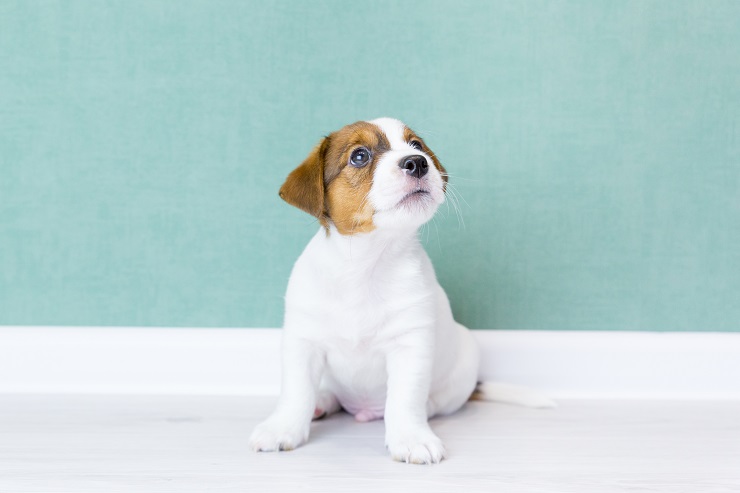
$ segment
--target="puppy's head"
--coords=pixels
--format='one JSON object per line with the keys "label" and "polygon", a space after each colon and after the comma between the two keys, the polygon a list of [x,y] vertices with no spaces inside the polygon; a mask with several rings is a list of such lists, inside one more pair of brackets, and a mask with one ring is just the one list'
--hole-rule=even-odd
{"label": "puppy's head", "polygon": [[358,122],[348,125],[324,138],[300,166],[291,172],[279,192],[284,200],[316,217],[327,229],[332,222],[340,234],[347,235],[370,232],[376,229],[415,229],[430,219],[445,199],[446,171],[420,137],[398,120],[386,118]]}

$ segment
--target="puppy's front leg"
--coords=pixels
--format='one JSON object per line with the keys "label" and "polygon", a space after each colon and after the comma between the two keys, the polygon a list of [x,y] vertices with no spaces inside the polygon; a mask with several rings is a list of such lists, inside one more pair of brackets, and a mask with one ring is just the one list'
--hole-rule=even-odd
{"label": "puppy's front leg", "polygon": [[410,463],[421,464],[437,463],[445,457],[446,451],[441,441],[429,427],[427,419],[427,404],[432,372],[433,348],[428,337],[415,337],[410,340],[400,341],[399,347],[387,356],[388,388],[385,412],[386,438],[386,445],[393,459]]}
{"label": "puppy's front leg", "polygon": [[256,427],[250,438],[250,447],[256,451],[266,451],[291,450],[305,442],[308,438],[316,400],[317,390],[323,369],[325,359],[323,354],[313,343],[284,334],[282,353],[282,367],[281,392],[276,409],[269,418]]}

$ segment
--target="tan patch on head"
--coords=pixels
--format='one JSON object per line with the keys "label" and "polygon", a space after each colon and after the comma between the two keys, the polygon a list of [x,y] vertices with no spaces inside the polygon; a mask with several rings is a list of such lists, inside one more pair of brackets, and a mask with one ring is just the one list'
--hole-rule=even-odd
{"label": "tan patch on head", "polygon": [[416,135],[414,131],[407,127],[404,127],[404,132],[403,136],[404,140],[408,143],[415,140],[419,142],[422,146],[422,151],[431,157],[434,165],[440,173],[443,180],[446,186],[448,180],[448,176],[445,168],[441,164],[434,153],[418,135]]}
{"label": "tan patch on head", "polygon": [[[341,129],[325,138],[299,167],[291,173],[280,191],[280,196],[289,203],[317,217],[323,226],[328,227],[328,221],[334,223],[340,233],[346,235],[372,231],[375,227],[373,223],[374,210],[368,199],[368,194],[372,185],[373,172],[381,155],[391,147],[383,132],[377,126],[367,122],[356,122]],[[368,164],[360,168],[348,164],[352,152],[359,147],[366,147],[372,153]]]}
{"label": "tan patch on head", "polygon": [[[374,229],[373,219],[374,209],[368,199],[373,180],[373,173],[381,154],[389,149],[390,145],[382,131],[376,126],[367,122],[358,122],[347,126],[331,135],[332,145],[327,155],[327,163],[333,163],[334,171],[328,177],[327,196],[327,208],[328,214],[340,233],[346,235],[368,232]],[[366,147],[371,152],[370,163],[360,168],[348,164],[352,152],[359,147]]]}
{"label": "tan patch on head", "polygon": [[329,208],[329,216],[341,234],[348,235],[373,231],[375,227],[373,221],[374,209],[367,199],[373,180],[364,176],[356,180],[352,173],[342,172],[336,179],[331,182],[327,190],[327,200]]}

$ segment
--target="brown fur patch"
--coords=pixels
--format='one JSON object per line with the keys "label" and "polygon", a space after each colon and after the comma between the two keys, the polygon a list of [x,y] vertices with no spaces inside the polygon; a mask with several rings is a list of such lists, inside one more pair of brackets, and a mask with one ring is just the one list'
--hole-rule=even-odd
{"label": "brown fur patch", "polygon": [[366,197],[372,185],[372,178],[349,172],[349,165],[338,177],[331,182],[327,190],[327,199],[330,217],[340,233],[346,235],[369,232],[375,228],[373,221],[374,210]]}
{"label": "brown fur patch", "polygon": [[[373,209],[367,198],[373,181],[373,173],[381,155],[391,148],[388,140],[378,127],[366,122],[358,122],[347,126],[331,135],[332,145],[327,154],[327,163],[332,163],[332,172],[325,176],[328,184],[327,188],[326,207],[329,216],[341,234],[348,235],[372,231],[375,227],[373,223]],[[353,151],[362,145],[371,151],[370,161],[366,166],[359,168],[347,164]]]}

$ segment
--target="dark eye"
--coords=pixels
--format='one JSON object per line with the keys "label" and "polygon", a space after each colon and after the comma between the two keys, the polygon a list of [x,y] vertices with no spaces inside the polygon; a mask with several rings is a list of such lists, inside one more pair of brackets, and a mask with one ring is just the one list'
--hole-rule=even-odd
{"label": "dark eye", "polygon": [[422,149],[422,143],[416,140],[413,140],[409,142],[409,145],[415,149],[421,151]]}
{"label": "dark eye", "polygon": [[370,157],[370,151],[364,147],[360,147],[353,151],[350,157],[350,164],[355,167],[363,167],[369,163]]}

